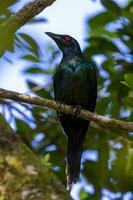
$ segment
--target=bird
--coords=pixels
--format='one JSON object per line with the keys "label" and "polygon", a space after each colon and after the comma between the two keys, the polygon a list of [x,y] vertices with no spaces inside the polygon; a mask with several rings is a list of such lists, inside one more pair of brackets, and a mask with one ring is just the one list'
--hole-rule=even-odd
{"label": "bird", "polygon": [[[93,112],[95,111],[97,95],[97,81],[96,64],[90,59],[86,60],[82,52],[79,44],[76,39],[75,39],[69,35],[63,34],[57,34],[50,32],[45,32],[49,37],[53,39],[61,51],[63,55],[60,64],[59,64],[55,73],[53,77],[54,95],[55,101],[67,104],[74,107],[80,112],[81,109],[84,109]],[[76,183],[79,179],[80,172],[81,158],[83,149],[83,145],[88,128],[90,122],[86,120],[81,119],[77,116],[69,115],[57,112],[58,117],[62,127],[64,131],[67,136],[67,156],[66,162],[67,186],[67,190],[71,192],[72,185]]]}

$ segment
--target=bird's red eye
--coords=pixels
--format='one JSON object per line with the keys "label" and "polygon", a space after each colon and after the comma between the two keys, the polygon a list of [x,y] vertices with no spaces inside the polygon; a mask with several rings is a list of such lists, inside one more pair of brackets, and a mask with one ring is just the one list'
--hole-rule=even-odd
{"label": "bird's red eye", "polygon": [[69,36],[64,36],[64,40],[68,42],[72,41],[71,40],[71,37]]}

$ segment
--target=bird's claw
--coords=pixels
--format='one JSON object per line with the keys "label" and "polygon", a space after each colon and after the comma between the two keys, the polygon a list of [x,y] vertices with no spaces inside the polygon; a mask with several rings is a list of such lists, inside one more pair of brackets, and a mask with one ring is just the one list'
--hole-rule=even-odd
{"label": "bird's claw", "polygon": [[59,105],[59,109],[62,107],[60,106],[65,106],[65,102],[63,101],[57,101],[55,102]]}
{"label": "bird's claw", "polygon": [[77,120],[79,118],[81,110],[82,110],[82,106],[80,105],[75,105],[74,107],[73,105],[74,115],[75,113]]}

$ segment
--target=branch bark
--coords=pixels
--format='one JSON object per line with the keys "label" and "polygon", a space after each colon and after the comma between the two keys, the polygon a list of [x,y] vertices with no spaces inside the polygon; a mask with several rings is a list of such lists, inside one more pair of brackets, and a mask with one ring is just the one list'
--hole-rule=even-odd
{"label": "branch bark", "polygon": [[51,167],[46,164],[41,162],[41,159],[30,150],[20,139],[12,130],[6,122],[0,115],[0,199],[7,200],[36,200],[59,200],[57,199],[63,200],[67,200],[68,198],[65,188],[57,178],[53,172],[52,173]]}
{"label": "branch bark", "polygon": [[[71,107],[73,106],[65,105],[60,105],[53,100],[43,99],[44,98],[35,97],[28,95],[15,92],[2,89],[0,89],[0,98],[4,99],[8,99],[20,102],[22,102],[30,104],[39,106],[43,106],[48,107],[55,110],[66,114],[70,114],[76,116],[76,108]],[[99,115],[95,113],[91,113],[91,112],[85,110],[81,110],[79,116],[79,118],[90,121],[92,121],[107,128],[111,128],[111,129],[115,128],[132,132],[133,130],[133,122],[127,122],[120,120],[106,117]]]}
{"label": "branch bark", "polygon": [[41,12],[47,7],[51,5],[52,3],[56,1],[57,0],[34,0],[27,4],[21,9],[2,24],[0,26],[7,27],[9,28],[7,29],[12,29],[14,32],[24,25],[25,24],[35,16],[39,14]]}

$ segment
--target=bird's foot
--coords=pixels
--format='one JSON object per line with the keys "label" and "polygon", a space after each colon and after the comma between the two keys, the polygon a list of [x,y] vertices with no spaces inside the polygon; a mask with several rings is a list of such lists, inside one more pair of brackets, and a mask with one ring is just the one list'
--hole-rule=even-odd
{"label": "bird's foot", "polygon": [[82,110],[82,106],[80,105],[77,105],[73,106],[73,108],[74,112],[75,110],[74,114],[75,113],[77,120],[79,118],[81,110]]}
{"label": "bird's foot", "polygon": [[58,101],[57,99],[56,103],[60,106],[59,107],[60,110],[61,106],[65,106],[65,102],[63,101]]}

